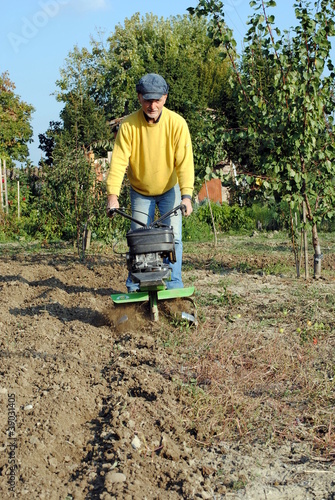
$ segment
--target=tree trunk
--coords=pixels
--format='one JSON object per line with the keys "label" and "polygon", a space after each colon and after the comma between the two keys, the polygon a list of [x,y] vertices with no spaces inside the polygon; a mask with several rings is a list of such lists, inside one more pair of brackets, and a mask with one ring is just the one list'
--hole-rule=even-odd
{"label": "tree trunk", "polygon": [[87,222],[84,227],[82,238],[82,253],[83,259],[85,256],[85,252],[89,250],[90,249],[91,237],[91,229],[90,231],[87,227]]}
{"label": "tree trunk", "polygon": [[307,240],[306,219],[306,204],[307,203],[303,202],[303,225],[304,223],[303,232],[304,250],[305,270],[305,279],[308,280],[309,278],[308,256],[308,244]]}
{"label": "tree trunk", "polygon": [[[321,277],[321,261],[323,257],[321,250],[316,223],[314,221],[312,228],[312,236],[314,252],[314,278],[317,279]],[[311,221],[313,220],[311,207],[308,199],[305,194],[306,217]]]}
{"label": "tree trunk", "polygon": [[317,278],[316,279],[321,277],[321,263],[323,256],[321,252],[320,242],[319,240],[316,223],[314,224],[312,228],[313,245],[314,249],[314,278]]}
{"label": "tree trunk", "polygon": [[[301,277],[300,276],[300,262],[298,252],[298,245],[296,244],[295,237],[295,233],[294,220],[293,215],[290,207],[291,232],[292,246],[292,247],[294,254],[295,261],[296,267],[297,278]],[[295,215],[296,217],[296,212]]]}
{"label": "tree trunk", "polygon": [[91,238],[92,233],[90,229],[88,229],[86,233],[86,239],[85,250],[88,251],[90,250]]}
{"label": "tree trunk", "polygon": [[81,257],[80,239],[80,223],[81,222],[77,221],[77,233],[76,235],[77,249],[79,257]]}

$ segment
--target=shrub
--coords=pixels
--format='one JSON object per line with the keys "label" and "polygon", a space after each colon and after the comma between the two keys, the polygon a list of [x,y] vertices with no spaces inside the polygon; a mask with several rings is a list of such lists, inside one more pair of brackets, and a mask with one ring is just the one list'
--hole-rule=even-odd
{"label": "shrub", "polygon": [[[279,211],[277,206],[273,203],[270,202],[265,204],[255,203],[248,209],[248,213],[255,223],[256,228],[257,226],[258,220],[264,230],[278,230],[282,228],[284,223],[283,219],[283,210],[279,207]],[[284,215],[287,216],[286,211]]]}
{"label": "shrub", "polygon": [[193,212],[189,217],[183,217],[183,241],[202,242],[207,241],[211,241],[213,238],[213,233],[210,226],[207,222],[199,220],[197,216],[197,212]]}

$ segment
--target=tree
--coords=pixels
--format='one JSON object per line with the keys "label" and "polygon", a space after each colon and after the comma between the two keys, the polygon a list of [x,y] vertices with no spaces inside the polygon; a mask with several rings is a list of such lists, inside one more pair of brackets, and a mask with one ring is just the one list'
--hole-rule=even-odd
{"label": "tree", "polygon": [[[149,14],[141,18],[138,12],[124,21],[124,25],[118,24],[105,43],[101,38],[91,40],[92,50],[76,48],[71,52],[61,73],[61,78],[57,83],[59,88],[58,99],[68,104],[72,94],[89,96],[104,114],[107,121],[124,116],[138,109],[139,105],[135,89],[135,85],[144,73],[155,72],[162,74],[170,85],[167,107],[183,115],[189,125],[194,145],[198,173],[203,175],[207,162],[213,162],[222,152],[222,144],[216,144],[211,139],[213,113],[209,109],[219,106],[222,88],[227,87],[229,67],[226,60],[222,60],[220,50],[212,45],[207,36],[207,20],[184,15],[165,19]],[[210,141],[209,154],[204,156],[207,143],[206,136]]]}
{"label": "tree", "polygon": [[55,148],[56,144],[57,135],[62,132],[62,123],[59,121],[52,121],[49,123],[49,127],[45,134],[39,134],[39,141],[40,143],[39,148],[44,152],[45,156],[42,162],[49,166],[53,165],[53,152]]}
{"label": "tree", "polygon": [[108,40],[109,46],[106,59],[108,70],[106,74],[106,87],[110,96],[111,112],[114,116],[122,116],[138,109],[137,95],[134,91],[137,82],[146,72],[154,72],[162,74],[168,83],[170,88],[167,106],[173,110],[183,115],[188,122],[192,133],[196,131],[201,121],[200,111],[213,107],[223,83],[227,78],[227,64],[223,63],[219,52],[209,41],[207,35],[207,21],[184,15],[165,19],[149,14],[141,18],[137,12],[131,19],[125,19],[124,26],[118,25]]}
{"label": "tree", "polygon": [[110,145],[112,133],[109,126],[103,109],[93,98],[95,72],[91,64],[92,58],[86,49],[79,50],[76,46],[66,61],[65,68],[61,70],[62,79],[57,83],[60,90],[56,98],[65,104],[60,114],[61,122],[51,122],[50,127],[45,134],[39,135],[40,147],[47,157],[40,162],[43,172],[43,187],[40,200],[45,212],[50,213],[51,222],[57,221],[60,229],[58,236],[71,238],[77,242],[78,252],[86,249],[80,245],[81,235],[87,233],[88,225],[92,224],[97,212],[104,214],[105,210],[101,208],[100,183],[97,183],[95,167],[91,156],[105,156]]}
{"label": "tree", "polygon": [[[331,37],[335,35],[333,1],[323,0],[315,2],[313,10],[307,2],[299,1],[294,4],[296,17],[299,23],[293,32],[294,36],[288,37],[287,31],[282,35],[275,27],[275,17],[267,13],[268,8],[276,5],[274,1],[257,0],[250,3],[255,9],[245,41],[247,45],[242,68],[235,67],[234,87],[238,88],[239,104],[243,120],[224,136],[230,144],[251,142],[256,150],[254,155],[251,173],[249,163],[246,178],[251,187],[260,184],[263,194],[287,201],[292,208],[306,206],[308,222],[311,226],[314,251],[314,276],[319,277],[321,273],[321,255],[318,226],[323,217],[334,217],[335,197],[334,185],[335,169],[335,153],[333,132],[335,104],[333,83],[335,74],[330,55]],[[232,38],[223,32],[224,16],[222,1],[214,0],[201,0],[193,12],[199,15],[209,15],[212,23],[212,35],[216,44],[221,44],[230,54],[234,44]],[[265,87],[260,77],[259,63],[265,64],[270,80]],[[324,76],[327,67],[329,74]]]}
{"label": "tree", "polygon": [[76,45],[65,62],[65,66],[61,71],[62,78],[56,82],[60,90],[57,94],[57,100],[64,103],[64,107],[60,114],[63,121],[63,126],[64,130],[70,132],[72,136],[76,137],[77,144],[87,150],[98,150],[104,141],[107,146],[111,138],[111,131],[108,125],[105,111],[96,98],[94,98],[97,81],[99,77],[96,69],[94,66],[94,59],[87,49],[79,49]]}
{"label": "tree", "polygon": [[[142,74],[149,72],[157,72],[163,74],[170,86],[168,107],[182,114],[189,123],[194,144],[195,156],[198,161],[197,172],[201,175],[207,163],[216,161],[221,153],[221,145],[210,140],[210,147],[206,146],[206,137],[211,138],[213,118],[213,112],[207,109],[218,105],[220,91],[226,82],[229,69],[221,58],[219,49],[213,47],[207,36],[207,20],[186,16],[164,20],[150,14],[142,18],[136,13],[131,19],[125,19],[124,26],[118,25],[105,43],[101,37],[91,40],[91,50],[76,47],[69,53],[57,83],[57,99],[64,104],[61,114],[62,124],[53,123],[45,134],[40,136],[40,148],[46,153],[46,159],[42,161],[44,185],[42,198],[46,201],[45,210],[50,210],[62,229],[79,241],[79,232],[88,221],[92,222],[95,206],[100,203],[95,196],[93,176],[88,171],[87,154],[92,151],[106,157],[106,150],[112,149],[109,121],[126,115],[139,108],[135,87]],[[104,208],[100,213],[105,214]]]}
{"label": "tree", "polygon": [[80,244],[81,238],[88,225],[92,225],[97,214],[104,214],[104,203],[105,196],[102,196],[102,184],[97,182],[95,169],[90,158],[82,147],[78,147],[76,137],[67,132],[63,132],[57,139],[57,145],[53,152],[53,164],[49,165],[43,162],[41,166],[43,182],[39,200],[39,207],[48,221],[47,226],[48,237],[58,237],[75,240],[80,256],[85,248]]}
{"label": "tree", "polygon": [[28,149],[28,145],[32,140],[31,116],[35,108],[21,100],[19,96],[14,93],[15,86],[9,77],[8,72],[5,72],[0,75],[0,121],[1,125],[0,130],[0,156],[9,159],[21,161],[25,161],[29,155]]}

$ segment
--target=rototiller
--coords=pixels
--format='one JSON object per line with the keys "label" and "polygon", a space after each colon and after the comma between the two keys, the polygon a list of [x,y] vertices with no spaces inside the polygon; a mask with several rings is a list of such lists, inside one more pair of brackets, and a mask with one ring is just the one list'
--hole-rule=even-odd
{"label": "rototiller", "polygon": [[125,294],[118,293],[110,295],[115,304],[120,304],[136,302],[149,301],[151,316],[152,321],[158,321],[159,316],[158,309],[158,300],[186,297],[191,296],[194,292],[194,287],[171,289],[167,289],[165,281],[170,280],[171,270],[169,266],[169,262],[174,263],[176,259],[174,235],[172,227],[161,223],[170,216],[177,215],[179,210],[184,214],[185,206],[181,204],[148,225],[135,219],[120,209],[111,209],[108,215],[112,216],[117,213],[141,226],[137,229],[131,230],[126,234],[127,242],[130,251],[126,253],[127,267],[134,283],[138,283],[139,287],[139,291]]}

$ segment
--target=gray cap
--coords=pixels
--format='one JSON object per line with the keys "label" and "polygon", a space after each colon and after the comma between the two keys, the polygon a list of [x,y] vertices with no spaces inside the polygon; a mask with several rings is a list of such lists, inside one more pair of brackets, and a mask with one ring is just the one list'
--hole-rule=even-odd
{"label": "gray cap", "polygon": [[156,99],[160,99],[164,95],[168,93],[169,87],[164,78],[160,75],[153,73],[144,75],[136,86],[136,91],[141,94],[145,100]]}

